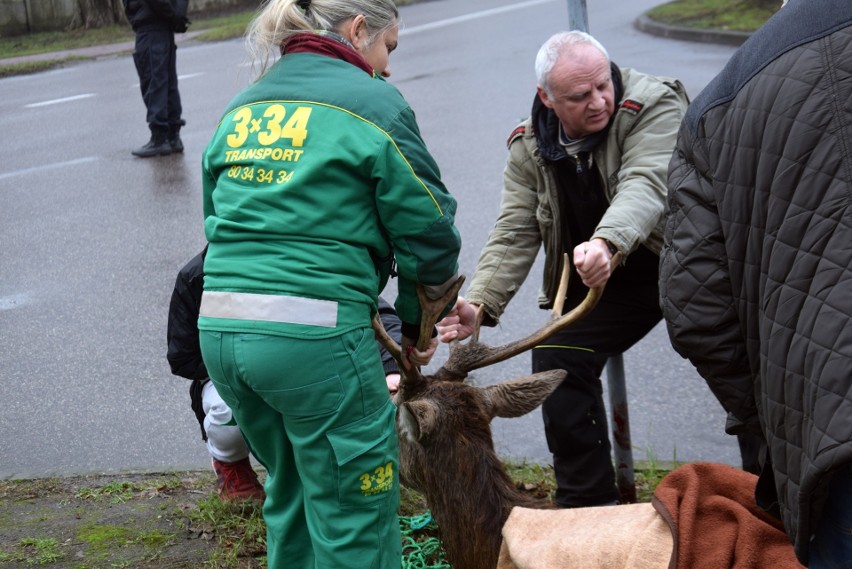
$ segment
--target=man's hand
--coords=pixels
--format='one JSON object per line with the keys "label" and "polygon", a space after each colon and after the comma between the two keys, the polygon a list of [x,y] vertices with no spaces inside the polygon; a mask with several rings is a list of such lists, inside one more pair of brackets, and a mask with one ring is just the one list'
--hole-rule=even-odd
{"label": "man's hand", "polygon": [[574,264],[585,286],[592,288],[600,287],[606,284],[611,275],[611,269],[612,255],[605,241],[599,237],[583,243],[574,248],[573,255]]}
{"label": "man's hand", "polygon": [[472,334],[475,328],[477,305],[467,302],[463,297],[459,296],[454,307],[442,320],[437,323],[438,332],[441,342],[447,343],[453,340],[464,340]]}
{"label": "man's hand", "polygon": [[414,365],[419,367],[427,365],[437,350],[438,344],[438,340],[437,336],[431,339],[427,350],[421,352],[416,349],[416,341],[403,336],[401,344],[402,354],[402,361],[403,365],[406,370],[411,370]]}

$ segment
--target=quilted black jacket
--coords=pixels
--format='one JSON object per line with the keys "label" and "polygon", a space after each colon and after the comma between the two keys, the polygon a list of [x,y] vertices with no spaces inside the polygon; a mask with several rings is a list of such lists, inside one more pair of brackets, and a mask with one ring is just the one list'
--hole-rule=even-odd
{"label": "quilted black jacket", "polygon": [[669,210],[661,259],[661,304],[674,348],[694,364],[724,407],[747,428],[763,431],[773,469],[764,468],[757,490],[758,503],[780,515],[800,560],[806,564],[808,542],[821,511],[832,472],[852,460],[852,210],[852,3],[848,0],[794,0],[777,13],[737,51],[725,68],[693,102],[683,122],[669,169]]}

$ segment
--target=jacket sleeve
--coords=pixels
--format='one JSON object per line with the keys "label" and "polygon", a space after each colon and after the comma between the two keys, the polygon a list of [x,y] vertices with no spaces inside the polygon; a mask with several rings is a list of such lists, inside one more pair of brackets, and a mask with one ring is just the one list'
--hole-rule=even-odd
{"label": "jacket sleeve", "polygon": [[167,333],[168,346],[167,357],[172,373],[191,380],[202,380],[208,377],[207,370],[202,358],[197,324],[203,287],[203,254],[192,259],[178,274],[170,302]]}
{"label": "jacket sleeve", "polygon": [[501,199],[501,211],[478,261],[476,270],[465,296],[468,301],[485,306],[486,316],[483,324],[489,326],[496,325],[509,302],[526,279],[534,263],[542,242],[542,237],[537,214],[539,210],[538,175],[536,165],[523,140],[519,138],[511,144],[504,174],[504,182]]}
{"label": "jacket sleeve", "polygon": [[668,214],[665,229],[659,279],[662,310],[673,347],[682,356],[690,360],[725,409],[746,425],[755,426],[757,421],[753,390],[754,385],[746,350],[745,339],[738,316],[722,230],[713,191],[712,180],[697,168],[693,152],[700,152],[690,144],[688,129],[684,126],[669,168]]}
{"label": "jacket sleeve", "polygon": [[652,232],[662,223],[666,201],[667,167],[676,143],[678,130],[688,104],[685,93],[678,83],[672,84],[661,83],[658,88],[659,96],[650,100],[620,143],[619,149],[621,161],[613,188],[611,202],[596,229],[593,238],[599,237],[611,241],[622,251],[628,254],[647,241]]}
{"label": "jacket sleeve", "polygon": [[407,107],[397,117],[381,152],[376,160],[375,175],[378,181],[376,199],[380,218],[394,251],[398,275],[398,294],[395,304],[398,315],[403,324],[401,332],[408,337],[416,338],[421,314],[416,289],[418,283],[425,285],[429,296],[433,298],[441,295],[454,281],[458,271],[458,257],[461,246],[460,234],[454,224],[457,203],[447,190],[440,178],[439,169],[421,137],[412,111]]}
{"label": "jacket sleeve", "polygon": [[[384,298],[380,296],[378,300],[378,312],[383,326],[388,335],[398,343],[400,343],[402,338],[401,327],[401,322],[396,313],[395,309]],[[383,366],[386,375],[399,373],[399,368],[397,363],[389,351],[384,348],[381,344],[377,342],[379,347]]]}

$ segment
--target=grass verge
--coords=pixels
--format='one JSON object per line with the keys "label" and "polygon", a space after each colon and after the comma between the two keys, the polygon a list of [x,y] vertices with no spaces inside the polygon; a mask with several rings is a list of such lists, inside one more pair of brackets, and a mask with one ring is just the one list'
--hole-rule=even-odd
{"label": "grass verge", "polygon": [[[215,479],[212,472],[163,473],[0,481],[0,565],[6,569],[26,569],[37,567],[72,569],[160,569],[165,566],[174,569],[252,569],[266,567],[266,529],[259,504],[222,502],[215,493]],[[401,494],[400,523],[405,567],[429,569],[449,569],[440,539],[440,530],[430,516],[423,495],[403,486]],[[552,497],[555,487],[552,468],[529,463],[509,464],[506,468],[520,489],[540,497]],[[659,480],[669,471],[668,467],[655,463],[637,465],[635,477],[639,501],[648,501]]]}
{"label": "grass verge", "polygon": [[661,23],[689,28],[752,32],[756,30],[781,7],[781,0],[778,0],[776,8],[763,8],[756,5],[753,0],[675,0],[652,9],[646,14],[649,18]]}

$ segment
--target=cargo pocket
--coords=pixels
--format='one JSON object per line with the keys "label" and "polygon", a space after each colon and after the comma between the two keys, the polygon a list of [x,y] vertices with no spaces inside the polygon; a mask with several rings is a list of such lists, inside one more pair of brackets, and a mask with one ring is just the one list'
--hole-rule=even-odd
{"label": "cargo pocket", "polygon": [[296,388],[269,390],[256,388],[254,391],[288,418],[298,421],[307,420],[311,421],[320,417],[326,417],[337,412],[344,397],[342,382],[338,376],[334,376],[325,380]]}
{"label": "cargo pocket", "polygon": [[396,407],[388,401],[387,405],[383,406],[375,412],[355,422],[328,432],[327,437],[334,454],[339,503],[341,507],[359,507],[368,506],[394,496],[398,487],[398,447],[395,429]]}

